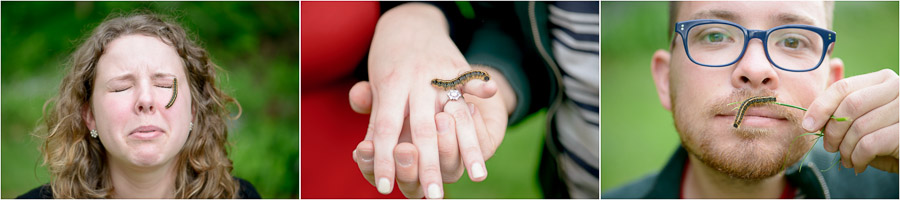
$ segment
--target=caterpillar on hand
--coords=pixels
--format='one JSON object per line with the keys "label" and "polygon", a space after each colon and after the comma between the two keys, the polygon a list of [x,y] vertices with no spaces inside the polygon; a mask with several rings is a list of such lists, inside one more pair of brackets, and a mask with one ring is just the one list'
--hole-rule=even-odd
{"label": "caterpillar on hand", "polygon": [[490,81],[490,76],[487,72],[479,70],[472,70],[466,72],[454,79],[450,80],[432,79],[431,84],[435,87],[440,88],[444,90],[448,90],[456,88],[459,86],[463,85],[469,81],[476,79],[480,79],[484,81]]}

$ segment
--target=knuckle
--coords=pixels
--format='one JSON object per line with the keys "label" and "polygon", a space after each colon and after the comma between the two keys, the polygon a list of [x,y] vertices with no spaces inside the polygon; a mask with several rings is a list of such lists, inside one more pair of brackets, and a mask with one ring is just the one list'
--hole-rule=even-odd
{"label": "knuckle", "polygon": [[457,124],[467,124],[471,123],[469,117],[470,117],[468,113],[465,109],[458,109],[452,112]]}
{"label": "knuckle", "polygon": [[433,137],[437,134],[435,134],[436,130],[434,126],[430,126],[427,122],[417,122],[416,124],[412,126],[412,134],[416,135],[418,137]]}
{"label": "knuckle", "polygon": [[458,154],[458,149],[452,146],[443,147],[439,146],[438,151],[440,157],[443,158],[448,157],[446,158],[451,158]]}
{"label": "knuckle", "polygon": [[382,136],[386,135],[390,135],[399,134],[401,127],[400,123],[393,119],[379,119],[381,120],[376,119],[375,126],[374,128],[376,132],[375,133]]}
{"label": "knuckle", "polygon": [[853,93],[849,95],[844,99],[844,106],[848,113],[855,115],[861,112],[863,107],[863,103],[865,102],[865,98],[862,94],[858,93]]}
{"label": "knuckle", "polygon": [[866,156],[871,155],[878,150],[875,144],[876,137],[872,137],[875,135],[871,135],[868,137],[863,137],[859,142],[857,145],[856,151],[853,153],[858,153],[858,155],[861,155]]}
{"label": "knuckle", "polygon": [[442,174],[441,171],[440,167],[436,165],[429,165],[423,167],[421,172],[423,176],[427,176],[432,175]]}
{"label": "knuckle", "polygon": [[850,83],[846,80],[848,79],[843,79],[834,83],[834,89],[838,92],[844,94],[848,93],[851,87],[850,88]]}

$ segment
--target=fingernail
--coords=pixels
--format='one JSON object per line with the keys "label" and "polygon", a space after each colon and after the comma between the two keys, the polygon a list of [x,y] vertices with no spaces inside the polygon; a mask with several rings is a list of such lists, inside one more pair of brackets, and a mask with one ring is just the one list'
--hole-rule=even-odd
{"label": "fingernail", "polygon": [[378,189],[379,193],[385,194],[389,194],[391,191],[391,182],[386,178],[380,178],[377,185],[377,191]]}
{"label": "fingernail", "polygon": [[411,165],[413,161],[413,157],[412,153],[408,152],[402,152],[398,153],[397,159],[396,159],[399,165],[403,167],[407,167]]}
{"label": "fingernail", "polygon": [[442,192],[440,191],[440,187],[436,184],[432,184],[428,186],[428,198],[433,199],[438,199],[442,198]]}
{"label": "fingernail", "polygon": [[842,165],[846,168],[853,168],[847,163],[849,162],[843,161],[841,161]]}
{"label": "fingernail", "polygon": [[808,117],[804,119],[802,123],[802,127],[807,130],[813,130],[814,122],[812,118],[810,117]]}
{"label": "fingernail", "polygon": [[358,155],[362,161],[369,162],[373,160],[374,158],[374,152],[372,151],[362,150],[357,151]]}
{"label": "fingernail", "polygon": [[835,152],[833,147],[830,145],[831,144],[826,142],[824,145],[825,146],[825,150],[829,152]]}
{"label": "fingernail", "polygon": [[470,103],[468,105],[470,112],[470,114],[473,114],[474,112],[474,104]]}
{"label": "fingernail", "polygon": [[473,164],[470,171],[472,174],[474,178],[480,178],[485,176],[486,174],[485,170],[482,164],[480,163],[476,163],[474,164]]}

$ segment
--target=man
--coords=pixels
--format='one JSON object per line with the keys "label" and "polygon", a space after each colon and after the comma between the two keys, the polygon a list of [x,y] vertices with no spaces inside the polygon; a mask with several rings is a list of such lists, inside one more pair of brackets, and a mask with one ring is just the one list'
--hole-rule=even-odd
{"label": "man", "polygon": [[[837,34],[830,31],[833,2],[684,2],[670,4],[670,31],[676,32],[669,51],[659,50],[653,55],[651,70],[662,105],[672,113],[682,144],[661,172],[604,194],[606,198],[897,198],[898,178],[897,174],[898,159],[898,86],[900,79],[894,71],[885,70],[843,79],[844,62],[830,55]],[[729,103],[742,101],[755,96],[775,96],[778,102],[808,108],[808,112],[772,104],[761,104],[748,107],[740,123],[734,121],[738,112]],[[832,164],[833,154],[827,152],[840,152],[841,167],[853,169],[825,169]],[[823,143],[814,145],[815,135],[799,135],[824,130]],[[808,162],[799,162],[806,150],[813,149]],[[829,116],[850,118],[846,121],[830,120]]]}

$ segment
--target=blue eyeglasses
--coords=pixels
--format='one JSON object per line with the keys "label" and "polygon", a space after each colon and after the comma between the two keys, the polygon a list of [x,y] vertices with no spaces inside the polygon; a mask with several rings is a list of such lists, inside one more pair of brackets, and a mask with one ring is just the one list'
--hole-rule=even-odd
{"label": "blue eyeglasses", "polygon": [[682,38],[685,51],[691,61],[699,65],[709,67],[721,67],[733,65],[742,57],[750,40],[754,38],[760,39],[764,45],[765,54],[770,63],[782,70],[794,72],[804,72],[814,70],[820,66],[826,54],[836,38],[836,32],[814,26],[794,24],[778,26],[768,30],[759,30],[747,29],[735,23],[729,21],[713,19],[699,19],[679,22],[675,24],[675,30]]}

